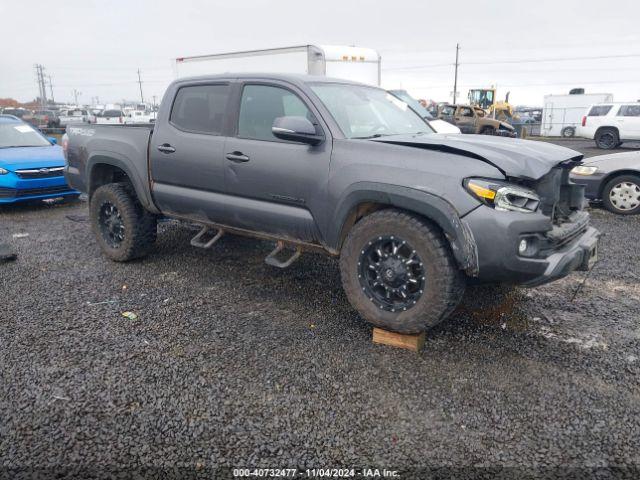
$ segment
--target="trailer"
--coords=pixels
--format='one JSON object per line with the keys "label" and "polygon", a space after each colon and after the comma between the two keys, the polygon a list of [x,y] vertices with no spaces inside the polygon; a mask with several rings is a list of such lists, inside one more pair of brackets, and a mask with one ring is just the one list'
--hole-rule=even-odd
{"label": "trailer", "polygon": [[176,58],[173,63],[175,77],[180,78],[188,76],[231,73],[271,73],[319,75],[351,80],[373,85],[379,86],[381,81],[381,56],[373,49],[349,46],[309,45],[296,46],[185,57]]}
{"label": "trailer", "polygon": [[545,95],[544,100],[541,130],[541,136],[559,136],[572,137],[576,131],[576,127],[580,125],[581,120],[588,107],[593,104],[613,101],[613,95],[608,93],[596,93],[592,94]]}

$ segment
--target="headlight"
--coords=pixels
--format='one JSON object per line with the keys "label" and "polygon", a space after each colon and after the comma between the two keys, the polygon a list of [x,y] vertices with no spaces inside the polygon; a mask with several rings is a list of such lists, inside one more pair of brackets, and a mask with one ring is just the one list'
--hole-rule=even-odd
{"label": "headlight", "polygon": [[0,175],[4,175],[9,173],[9,171],[1,167],[0,168]]}
{"label": "headlight", "polygon": [[587,176],[595,174],[597,172],[598,168],[593,166],[575,166],[571,171],[572,174]]}
{"label": "headlight", "polygon": [[464,183],[465,188],[476,198],[485,204],[501,211],[514,211],[527,213],[531,213],[536,211],[540,202],[539,196],[535,192],[520,186],[491,180],[471,178],[473,179],[466,179]]}

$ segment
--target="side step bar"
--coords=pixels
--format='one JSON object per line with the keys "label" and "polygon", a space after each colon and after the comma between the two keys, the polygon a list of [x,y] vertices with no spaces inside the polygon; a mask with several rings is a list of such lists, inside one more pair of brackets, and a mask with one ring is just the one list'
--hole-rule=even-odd
{"label": "side step bar", "polygon": [[218,229],[213,237],[208,240],[202,238],[212,231],[207,226],[203,226],[202,230],[194,237],[190,241],[191,245],[195,247],[207,249],[211,248],[225,233],[223,229]]}
{"label": "side step bar", "polygon": [[297,246],[294,252],[289,258],[285,260],[281,260],[277,258],[278,254],[285,249],[285,243],[282,241],[278,241],[274,249],[265,259],[265,261],[268,265],[283,269],[288,267],[301,256],[302,251],[300,246]]}

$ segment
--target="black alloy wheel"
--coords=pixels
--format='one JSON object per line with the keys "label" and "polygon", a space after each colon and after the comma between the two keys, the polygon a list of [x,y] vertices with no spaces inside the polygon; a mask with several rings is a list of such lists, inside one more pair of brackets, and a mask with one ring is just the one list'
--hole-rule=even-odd
{"label": "black alloy wheel", "polygon": [[108,201],[106,201],[100,206],[99,219],[100,231],[106,243],[113,248],[119,248],[125,238],[126,229],[121,215],[117,207]]}
{"label": "black alloy wheel", "polygon": [[413,247],[400,237],[394,236],[380,236],[375,239],[371,240],[361,253],[358,264],[360,283],[364,292],[379,308],[391,312],[404,311],[414,306],[423,294],[426,280],[424,264]]}

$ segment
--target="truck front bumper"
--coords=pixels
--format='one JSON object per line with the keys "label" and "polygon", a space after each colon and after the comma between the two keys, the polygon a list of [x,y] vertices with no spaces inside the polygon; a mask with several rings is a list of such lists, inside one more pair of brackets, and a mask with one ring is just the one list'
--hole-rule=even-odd
{"label": "truck front bumper", "polygon": [[[566,238],[550,240],[549,233],[553,227],[549,218],[539,213],[525,213],[496,211],[489,207],[481,206],[464,217],[474,235],[477,247],[479,271],[477,279],[480,283],[501,283],[528,286],[537,286],[564,277],[575,270],[589,270],[597,260],[599,231],[585,223],[576,224],[576,228],[571,231],[571,225],[564,225],[567,232]],[[528,241],[530,246],[524,254],[518,250],[523,239]]]}

